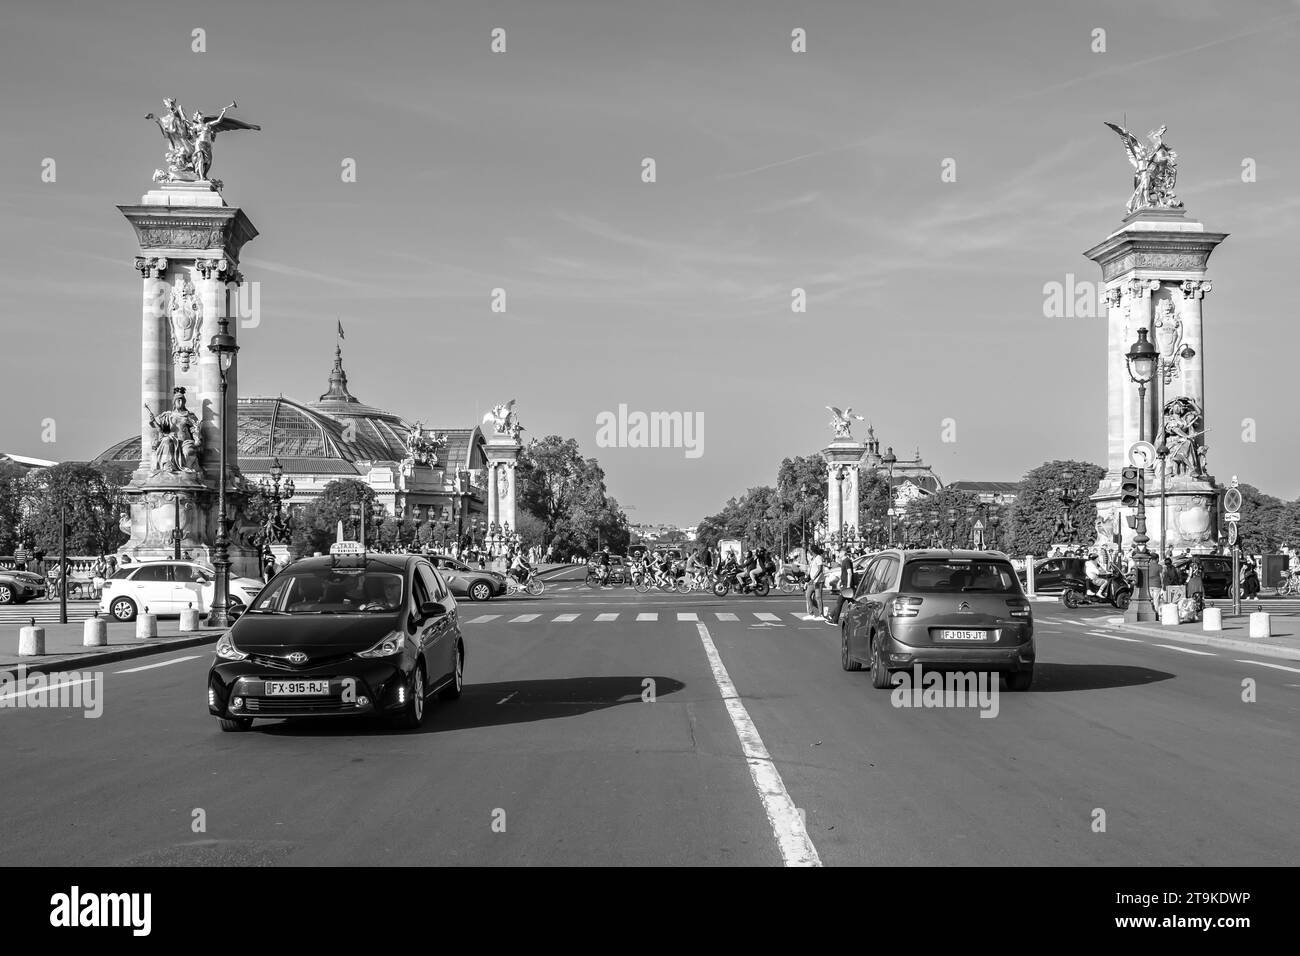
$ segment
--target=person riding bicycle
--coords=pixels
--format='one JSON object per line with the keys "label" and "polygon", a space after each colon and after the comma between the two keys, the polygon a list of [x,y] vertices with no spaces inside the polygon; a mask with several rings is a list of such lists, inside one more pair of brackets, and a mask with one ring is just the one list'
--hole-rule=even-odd
{"label": "person riding bicycle", "polygon": [[610,556],[608,547],[604,547],[597,555],[597,565],[596,570],[601,586],[607,585],[610,575]]}
{"label": "person riding bicycle", "polygon": [[654,571],[655,582],[661,586],[668,587],[672,586],[672,560],[666,551],[659,554],[653,565]]}
{"label": "person riding bicycle", "polygon": [[524,552],[520,550],[515,552],[511,561],[509,569],[509,573],[517,582],[522,587],[526,585],[533,571],[532,567],[524,556]]}
{"label": "person riding bicycle", "polygon": [[707,568],[703,555],[705,553],[703,549],[696,549],[690,556],[687,561],[686,569],[688,574],[695,583],[702,583],[705,579]]}

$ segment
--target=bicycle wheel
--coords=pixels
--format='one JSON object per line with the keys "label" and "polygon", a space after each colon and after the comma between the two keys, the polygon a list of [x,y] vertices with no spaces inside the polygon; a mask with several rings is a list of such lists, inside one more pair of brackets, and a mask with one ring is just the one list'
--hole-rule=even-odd
{"label": "bicycle wheel", "polygon": [[643,578],[637,581],[634,586],[636,591],[639,593],[646,593],[650,590],[651,584]]}
{"label": "bicycle wheel", "polygon": [[534,579],[529,581],[526,587],[527,593],[533,596],[537,596],[543,593],[545,585],[542,581]]}
{"label": "bicycle wheel", "polygon": [[678,579],[676,583],[676,591],[680,594],[688,594],[692,589],[691,583],[684,579]]}
{"label": "bicycle wheel", "polygon": [[585,579],[585,584],[589,587],[594,589],[599,588],[600,584],[599,577],[595,572],[589,572]]}

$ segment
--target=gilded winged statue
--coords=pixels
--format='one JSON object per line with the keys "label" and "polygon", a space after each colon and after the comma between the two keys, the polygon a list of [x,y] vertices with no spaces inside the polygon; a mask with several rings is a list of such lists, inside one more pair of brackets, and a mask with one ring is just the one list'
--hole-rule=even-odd
{"label": "gilded winged statue", "polygon": [[155,182],[208,182],[221,189],[220,181],[209,178],[213,159],[213,144],[217,133],[236,130],[261,130],[260,126],[225,116],[229,110],[237,108],[237,104],[233,102],[215,115],[208,115],[196,110],[188,119],[184,110],[173,98],[164,98],[164,113],[160,117],[150,112],[144,117],[157,123],[168,144],[165,157],[166,170],[157,169],[152,177]]}
{"label": "gilded winged statue", "polygon": [[846,408],[842,411],[836,406],[826,406],[827,410],[832,412],[833,417],[829,424],[832,428],[836,439],[852,439],[851,430],[853,420],[861,421],[865,420],[863,416],[854,414],[851,406]]}
{"label": "gilded winged statue", "polygon": [[1184,204],[1176,198],[1175,191],[1178,154],[1165,143],[1163,137],[1168,127],[1162,125],[1148,134],[1149,145],[1142,144],[1129,130],[1108,122],[1104,123],[1117,134],[1123,143],[1134,171],[1134,190],[1126,208],[1130,214],[1142,208],[1181,208]]}

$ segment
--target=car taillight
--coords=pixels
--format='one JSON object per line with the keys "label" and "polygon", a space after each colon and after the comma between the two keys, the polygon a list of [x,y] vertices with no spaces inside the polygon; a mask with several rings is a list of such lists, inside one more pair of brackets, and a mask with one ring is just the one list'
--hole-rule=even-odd
{"label": "car taillight", "polygon": [[1032,613],[1030,602],[1026,599],[1019,598],[1015,599],[1008,599],[1007,603],[1009,610],[1009,615],[1014,618],[1030,618]]}
{"label": "car taillight", "polygon": [[919,616],[919,609],[924,599],[917,597],[896,597],[890,603],[890,617],[899,618],[913,618]]}

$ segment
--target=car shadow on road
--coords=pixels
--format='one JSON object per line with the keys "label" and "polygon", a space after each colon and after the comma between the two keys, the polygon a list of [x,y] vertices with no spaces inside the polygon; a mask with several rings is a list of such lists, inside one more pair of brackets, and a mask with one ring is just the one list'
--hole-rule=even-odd
{"label": "car shadow on road", "polygon": [[1175,678],[1175,674],[1139,666],[1096,664],[1079,664],[1045,663],[1040,661],[1035,666],[1031,693],[1095,690],[1119,687],[1138,686]]}
{"label": "car shadow on road", "polygon": [[430,700],[422,727],[417,732],[398,729],[381,719],[373,717],[346,717],[293,719],[254,725],[253,732],[298,737],[329,737],[379,733],[408,734],[426,734],[564,718],[629,704],[640,704],[652,691],[655,700],[680,691],[686,686],[682,681],[670,677],[639,675],[633,676],[575,677],[465,685],[461,699],[457,701]]}

